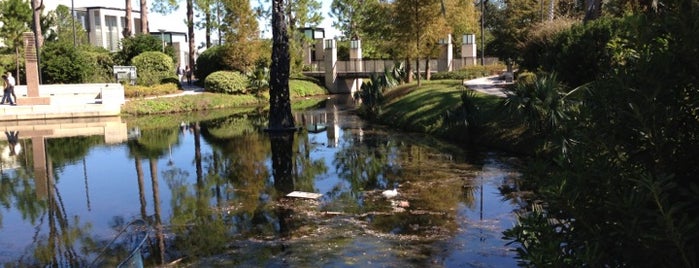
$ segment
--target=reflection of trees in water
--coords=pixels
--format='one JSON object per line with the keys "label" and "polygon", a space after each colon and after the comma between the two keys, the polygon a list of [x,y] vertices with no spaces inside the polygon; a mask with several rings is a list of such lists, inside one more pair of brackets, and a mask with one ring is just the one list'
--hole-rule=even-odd
{"label": "reflection of trees in water", "polygon": [[[362,219],[370,222],[371,226],[382,232],[402,234],[447,234],[457,230],[456,213],[459,203],[463,203],[467,206],[474,206],[474,190],[471,179],[475,177],[476,171],[472,166],[461,164],[451,157],[450,152],[443,152],[421,145],[421,141],[397,139],[384,134],[367,130],[361,143],[356,137],[350,136],[343,139],[347,142],[337,154],[335,164],[341,177],[351,185],[348,191],[337,186],[330,194],[332,201],[324,209],[334,210],[363,215]],[[374,189],[392,188],[395,183],[400,183],[398,201],[390,202],[379,195]],[[403,212],[392,212],[399,201],[408,201],[409,207]]]}
{"label": "reflection of trees in water", "polygon": [[294,161],[293,175],[294,179],[294,189],[297,190],[309,192],[316,192],[314,185],[316,176],[327,172],[327,167],[322,159],[320,159],[313,161],[311,158],[311,152],[314,148],[319,145],[311,144],[309,140],[308,131],[304,129],[296,134],[293,147],[298,151],[292,154],[295,156]]}
{"label": "reflection of trees in water", "polygon": [[[47,154],[46,159],[47,167],[45,173],[48,193],[43,203],[36,196],[36,191],[32,191],[31,199],[27,199],[28,202],[38,202],[46,204],[45,210],[38,222],[33,239],[33,246],[30,250],[34,259],[28,259],[25,265],[34,266],[56,266],[77,267],[87,265],[88,261],[85,256],[75,249],[76,245],[89,248],[94,246],[94,240],[88,236],[91,228],[90,224],[81,225],[79,216],[73,216],[71,220],[65,210],[61,195],[56,186],[57,177],[55,177],[53,160],[50,154]],[[56,154],[60,156],[68,156],[62,159],[70,159],[71,156],[83,158],[84,154]],[[18,206],[18,209],[23,210],[22,206]],[[20,262],[25,260],[21,257]]]}

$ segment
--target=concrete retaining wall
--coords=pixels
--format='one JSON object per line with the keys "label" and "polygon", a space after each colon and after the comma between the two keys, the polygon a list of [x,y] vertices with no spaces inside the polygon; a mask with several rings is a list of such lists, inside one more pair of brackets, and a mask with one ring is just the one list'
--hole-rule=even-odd
{"label": "concrete retaining wall", "polygon": [[[125,103],[124,93],[124,89],[122,85],[117,83],[101,83],[97,84],[66,84],[44,85],[39,85],[39,97],[50,97],[52,105],[63,104],[93,104],[114,105],[119,106]],[[27,97],[27,90],[26,85],[15,86],[15,93],[18,98]]]}

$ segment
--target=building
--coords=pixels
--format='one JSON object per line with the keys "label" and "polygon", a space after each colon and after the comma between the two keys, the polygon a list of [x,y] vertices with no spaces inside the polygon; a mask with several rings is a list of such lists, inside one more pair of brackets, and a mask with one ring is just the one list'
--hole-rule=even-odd
{"label": "building", "polygon": [[[75,8],[75,17],[82,25],[87,32],[89,42],[93,45],[102,47],[112,52],[120,50],[121,46],[120,43],[123,38],[122,32],[126,25],[125,9],[121,8],[96,6],[94,7],[85,7]],[[178,56],[178,61],[174,64],[189,65],[188,61],[188,38],[186,33],[180,32],[175,32],[163,30],[148,33],[162,39],[164,46],[173,46],[175,51]],[[138,33],[142,32],[141,27],[140,12],[134,10],[132,13],[132,34]]]}

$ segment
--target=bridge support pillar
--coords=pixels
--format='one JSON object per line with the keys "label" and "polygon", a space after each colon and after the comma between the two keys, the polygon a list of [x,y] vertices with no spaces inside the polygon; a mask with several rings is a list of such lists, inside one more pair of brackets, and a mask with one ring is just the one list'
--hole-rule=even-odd
{"label": "bridge support pillar", "polygon": [[[353,66],[353,71],[359,73],[363,72],[362,52],[361,45],[361,40],[354,39],[350,41],[349,59]],[[360,77],[355,79],[351,79],[351,81],[347,81],[349,92],[352,96],[355,91],[361,90],[361,86],[363,81]]]}
{"label": "bridge support pillar", "polygon": [[475,40],[475,34],[467,34],[463,35],[461,51],[461,55],[463,63],[463,67],[469,66],[473,66],[477,65],[477,46]]}
{"label": "bridge support pillar", "polygon": [[449,33],[446,38],[440,40],[441,48],[440,57],[438,63],[438,71],[442,72],[443,71],[452,71],[453,69],[452,63],[453,59],[453,50],[452,37]]}
{"label": "bridge support pillar", "polygon": [[324,78],[326,87],[330,93],[338,93],[336,84],[337,76],[337,52],[336,41],[333,39],[326,39],[325,42],[324,65],[325,63],[325,76]]}

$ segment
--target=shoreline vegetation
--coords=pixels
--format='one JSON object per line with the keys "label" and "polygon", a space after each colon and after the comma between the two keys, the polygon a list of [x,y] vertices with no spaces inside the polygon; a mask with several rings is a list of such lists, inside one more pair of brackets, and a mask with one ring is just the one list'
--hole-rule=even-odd
{"label": "shoreline vegetation", "polygon": [[[534,150],[531,140],[527,138],[522,124],[506,117],[499,107],[500,97],[473,91],[462,85],[463,81],[455,79],[423,81],[419,88],[416,83],[409,83],[390,88],[384,92],[385,98],[381,113],[375,118],[364,118],[373,122],[410,132],[417,132],[435,136],[464,146],[478,148],[486,147],[517,154],[530,155]],[[250,94],[234,95],[203,92],[199,94],[154,98],[143,98],[147,96],[161,96],[179,92],[175,85],[155,87],[148,95],[142,94],[146,90],[136,87],[128,88],[126,94],[129,100],[122,108],[122,113],[126,116],[163,115],[170,114],[203,112],[210,113],[215,110],[228,109],[241,109],[268,106],[269,95],[265,92],[258,96]],[[323,100],[316,97],[327,95],[327,90],[314,83],[302,80],[291,80],[290,91],[294,109],[302,109],[314,106]],[[468,128],[463,124],[463,94],[468,95],[478,114],[478,119]]]}
{"label": "shoreline vegetation", "polygon": [[[174,84],[154,86],[151,91],[143,89],[143,87],[126,87],[125,94],[128,100],[122,107],[122,114],[126,116],[157,115],[203,111],[210,110],[268,106],[269,96],[267,90],[258,94],[226,94],[203,92],[199,94],[183,95],[171,97],[161,97],[166,95],[179,93],[183,92]],[[327,94],[327,90],[316,84],[310,81],[302,80],[290,80],[290,95],[292,102],[302,107],[315,105],[304,100],[314,96],[322,96]],[[162,96],[157,98],[146,98],[146,97]]]}

